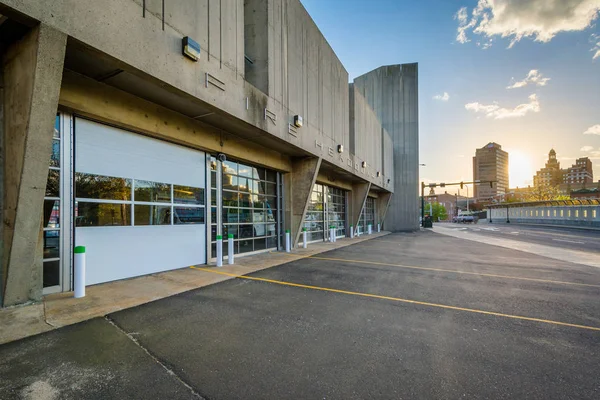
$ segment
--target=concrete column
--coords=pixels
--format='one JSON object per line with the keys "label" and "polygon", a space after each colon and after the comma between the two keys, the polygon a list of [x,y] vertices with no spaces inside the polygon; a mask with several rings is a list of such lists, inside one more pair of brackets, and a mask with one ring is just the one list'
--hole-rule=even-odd
{"label": "concrete column", "polygon": [[386,228],[384,223],[386,214],[390,204],[393,194],[388,192],[386,193],[380,193],[376,201],[377,220],[376,223],[381,223],[382,230]]}
{"label": "concrete column", "polygon": [[[371,182],[365,183],[357,183],[353,184],[352,193],[352,206],[351,223],[356,229],[363,209],[365,205],[371,185]],[[367,227],[363,227],[363,234],[366,228]]]}
{"label": "concrete column", "polygon": [[297,159],[292,160],[292,172],[284,175],[285,205],[285,228],[290,230],[292,241],[292,248],[295,248],[298,244],[302,226],[307,210],[313,186],[317,178],[322,159],[312,157]]}
{"label": "concrete column", "polygon": [[6,270],[4,288],[3,307],[40,299],[42,292],[41,232],[42,210],[51,152],[53,131],[61,84],[67,35],[42,24],[33,28],[23,39],[9,47],[2,60],[4,76],[4,168],[3,247],[3,265]]}

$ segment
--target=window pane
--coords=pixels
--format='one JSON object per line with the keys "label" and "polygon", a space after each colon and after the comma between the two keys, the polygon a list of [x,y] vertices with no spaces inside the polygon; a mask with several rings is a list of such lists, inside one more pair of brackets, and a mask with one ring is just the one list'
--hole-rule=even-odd
{"label": "window pane", "polygon": [[255,209],[253,213],[253,222],[255,223],[266,222],[266,211],[262,209]]}
{"label": "window pane", "polygon": [[45,194],[46,197],[59,197],[60,193],[60,171],[56,170],[50,169],[48,173],[48,177],[47,182]]}
{"label": "window pane", "polygon": [[254,236],[253,231],[253,225],[249,224],[244,224],[246,225],[240,225],[239,228],[239,234],[240,238],[251,238]]}
{"label": "window pane", "polygon": [[242,207],[252,207],[251,196],[249,193],[244,193],[240,192],[239,199],[239,206]]}
{"label": "window pane", "polygon": [[55,123],[53,137],[56,138],[60,138],[60,117],[57,115],[55,118]]}
{"label": "window pane", "polygon": [[56,200],[44,200],[43,228],[60,228],[60,201]]}
{"label": "window pane", "polygon": [[276,184],[270,183],[265,183],[265,193],[268,195],[276,195]]}
{"label": "window pane", "polygon": [[217,203],[217,191],[215,189],[211,189],[211,205],[215,206]]}
{"label": "window pane", "polygon": [[254,251],[267,249],[266,248],[266,239],[255,239],[254,242]]}
{"label": "window pane", "polygon": [[56,230],[50,231],[43,231],[43,259],[56,258],[60,258],[60,231]]}
{"label": "window pane", "polygon": [[275,210],[277,209],[276,198],[274,197],[265,197],[266,206],[268,209]]}
{"label": "window pane", "polygon": [[223,223],[238,223],[239,219],[238,214],[238,210],[240,209],[234,208],[223,208],[222,213]]}
{"label": "window pane", "polygon": [[213,170],[210,172],[211,188],[216,188],[216,183],[217,185],[216,178],[216,171]]}
{"label": "window pane", "polygon": [[237,175],[237,170],[238,166],[237,163],[229,160],[226,161],[222,163],[223,173],[224,174],[233,175]]}
{"label": "window pane", "polygon": [[253,227],[253,233],[254,237],[262,237],[267,236],[266,224],[254,224]]}
{"label": "window pane", "polygon": [[270,237],[266,239],[267,241],[267,248],[276,248],[277,246],[277,237]]}
{"label": "window pane", "polygon": [[166,206],[144,205],[134,204],[134,212],[135,216],[134,221],[134,225],[138,226],[143,225],[171,225],[171,206]]}
{"label": "window pane", "polygon": [[223,180],[222,185],[223,189],[237,191],[239,188],[239,182],[238,177],[233,175],[227,174],[223,174]]}
{"label": "window pane", "polygon": [[217,214],[216,207],[211,207],[211,224],[213,224],[213,225],[217,223]]}
{"label": "window pane", "polygon": [[82,227],[97,226],[126,226],[131,225],[131,218],[130,214],[132,205],[128,204],[91,203],[78,201],[75,206],[76,226]]}
{"label": "window pane", "polygon": [[265,194],[265,187],[266,183],[261,181],[262,182],[255,181],[255,192],[261,194]]}
{"label": "window pane", "polygon": [[239,243],[239,252],[241,253],[252,252],[253,250],[253,240],[240,240]]}
{"label": "window pane", "polygon": [[236,192],[232,192],[223,190],[222,195],[223,200],[222,198],[223,207],[237,207],[238,205],[238,193]]}
{"label": "window pane", "polygon": [[81,198],[117,200],[121,200],[126,201],[131,200],[131,179],[112,177],[96,175],[84,173],[76,173],[75,175],[76,197]]}
{"label": "window pane", "polygon": [[204,205],[205,201],[204,190],[203,188],[198,188],[187,186],[174,185],[173,187],[174,203],[195,204],[200,205]]}
{"label": "window pane", "polygon": [[248,209],[239,209],[239,222],[242,223],[248,223],[252,222],[252,210]]}
{"label": "window pane", "polygon": [[238,225],[223,225],[223,238],[225,241],[228,237],[228,234],[232,234],[234,235],[234,239],[238,239],[239,235],[238,230]]}
{"label": "window pane", "polygon": [[253,168],[249,166],[241,164],[239,164],[238,176],[247,177],[251,178],[252,176],[252,172]]}
{"label": "window pane", "polygon": [[43,287],[47,287],[56,286],[60,284],[60,260],[54,261],[48,261],[43,263]]}
{"label": "window pane", "polygon": [[53,140],[52,143],[52,152],[50,162],[50,166],[55,167],[60,167],[60,140]]}
{"label": "window pane", "polygon": [[174,206],[174,224],[205,224],[204,208],[192,207],[180,207]]}
{"label": "window pane", "polygon": [[135,201],[156,202],[171,202],[171,185],[162,183],[147,181],[139,180],[135,180],[135,190],[134,197]]}
{"label": "window pane", "polygon": [[253,207],[256,209],[263,209],[265,206],[265,196],[259,195],[260,196],[256,196],[253,200]]}

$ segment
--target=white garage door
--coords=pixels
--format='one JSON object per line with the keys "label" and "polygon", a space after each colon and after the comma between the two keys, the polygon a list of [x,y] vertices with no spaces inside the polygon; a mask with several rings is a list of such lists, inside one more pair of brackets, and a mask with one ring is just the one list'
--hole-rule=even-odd
{"label": "white garage door", "polygon": [[86,245],[86,284],[94,284],[206,263],[205,193],[205,153],[78,118],[75,125],[75,245]]}

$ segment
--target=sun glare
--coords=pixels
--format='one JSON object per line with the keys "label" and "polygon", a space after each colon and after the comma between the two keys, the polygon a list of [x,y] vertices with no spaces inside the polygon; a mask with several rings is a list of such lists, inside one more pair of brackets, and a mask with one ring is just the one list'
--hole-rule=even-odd
{"label": "sun glare", "polygon": [[509,184],[510,188],[521,187],[525,187],[532,184],[534,172],[535,173],[532,162],[530,157],[518,151],[511,151],[509,154]]}

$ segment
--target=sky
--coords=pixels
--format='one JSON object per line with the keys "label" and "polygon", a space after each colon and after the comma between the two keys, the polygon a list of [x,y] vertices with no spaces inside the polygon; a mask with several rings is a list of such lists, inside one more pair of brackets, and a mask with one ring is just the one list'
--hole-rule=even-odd
{"label": "sky", "polygon": [[382,65],[419,62],[419,116],[420,164],[420,179],[426,182],[472,181],[472,159],[475,149],[495,141],[510,153],[510,188],[532,185],[534,172],[543,167],[550,149],[554,148],[563,168],[570,166],[579,157],[589,156],[593,163],[595,181],[600,180],[600,0],[300,0],[307,10],[349,73],[349,81]]}

